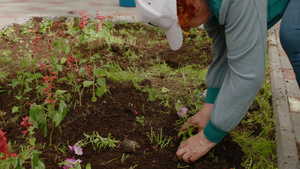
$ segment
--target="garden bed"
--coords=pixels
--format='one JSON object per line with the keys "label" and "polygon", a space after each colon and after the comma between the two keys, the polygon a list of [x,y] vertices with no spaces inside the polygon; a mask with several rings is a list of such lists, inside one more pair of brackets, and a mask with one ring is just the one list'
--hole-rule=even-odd
{"label": "garden bed", "polygon": [[[0,44],[1,58],[0,81],[0,111],[2,119],[0,123],[3,132],[7,132],[6,137],[11,143],[11,152],[18,154],[18,161],[26,168],[31,168],[30,158],[38,154],[35,165],[41,165],[37,161],[42,160],[46,168],[62,168],[58,165],[68,158],[80,159],[82,168],[86,167],[88,163],[94,168],[206,168],[244,168],[241,164],[246,161],[242,148],[230,134],[206,155],[195,163],[190,165],[177,161],[175,155],[177,148],[182,140],[177,137],[180,126],[201,108],[201,102],[195,99],[194,95],[206,89],[204,82],[206,72],[211,60],[210,52],[211,42],[204,31],[194,29],[190,32],[185,34],[184,43],[181,49],[173,52],[169,47],[165,38],[164,32],[157,28],[146,26],[140,23],[125,23],[105,21],[100,15],[97,19],[74,18],[33,18],[23,25],[15,24],[5,28],[1,31]],[[261,131],[261,126],[244,123],[237,128],[255,131],[254,135],[259,135]],[[135,150],[126,150],[122,144],[126,138],[138,144]],[[83,148],[83,155],[76,155],[68,146],[79,145]],[[178,116],[179,106],[188,107],[187,116],[183,117]],[[24,134],[27,129],[21,122],[27,123],[26,116],[33,125],[28,124],[28,132]],[[260,107],[257,103],[252,106],[251,111],[257,111]],[[95,142],[83,144],[89,138]],[[6,157],[6,164],[10,163]],[[29,154],[25,155],[25,149]]]}

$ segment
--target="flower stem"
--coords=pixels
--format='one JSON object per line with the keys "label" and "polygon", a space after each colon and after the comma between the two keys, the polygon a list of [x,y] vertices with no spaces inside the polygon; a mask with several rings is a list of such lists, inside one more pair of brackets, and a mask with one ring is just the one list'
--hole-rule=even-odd
{"label": "flower stem", "polygon": [[50,136],[50,146],[52,146],[52,135],[55,127],[55,123],[53,121],[53,128],[52,128],[49,138]]}

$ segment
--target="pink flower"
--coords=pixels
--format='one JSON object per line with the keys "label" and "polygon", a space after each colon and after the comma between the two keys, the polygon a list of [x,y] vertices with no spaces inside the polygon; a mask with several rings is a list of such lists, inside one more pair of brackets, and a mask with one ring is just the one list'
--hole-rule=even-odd
{"label": "pink flower", "polygon": [[83,162],[79,159],[75,160],[74,158],[67,158],[66,160],[66,164],[68,165],[63,165],[63,169],[66,169],[75,168],[78,161],[79,163]]}
{"label": "pink flower", "polygon": [[184,117],[187,115],[187,110],[189,109],[185,108],[187,107],[179,106],[180,110],[181,111],[177,112],[178,116],[183,118]]}
{"label": "pink flower", "polygon": [[74,151],[76,155],[82,155],[83,154],[83,150],[80,146],[76,145],[72,146],[69,146],[69,149],[72,151]]}

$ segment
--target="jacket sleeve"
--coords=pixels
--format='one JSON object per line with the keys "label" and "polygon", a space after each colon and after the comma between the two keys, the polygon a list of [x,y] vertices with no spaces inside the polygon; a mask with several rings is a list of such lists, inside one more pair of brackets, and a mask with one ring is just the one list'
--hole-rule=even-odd
{"label": "jacket sleeve", "polygon": [[[255,0],[223,0],[219,13],[219,24],[207,23],[205,26],[208,31],[209,36],[213,38],[213,49],[212,47],[213,62],[208,72],[206,82],[208,89],[213,88],[219,90],[214,103],[210,121],[204,129],[205,136],[211,141],[216,142],[220,142],[226,134],[239,124],[253,101],[264,80],[266,61],[266,44],[267,22],[267,1]],[[210,95],[209,89],[207,95]],[[213,29],[217,27],[219,29]]]}

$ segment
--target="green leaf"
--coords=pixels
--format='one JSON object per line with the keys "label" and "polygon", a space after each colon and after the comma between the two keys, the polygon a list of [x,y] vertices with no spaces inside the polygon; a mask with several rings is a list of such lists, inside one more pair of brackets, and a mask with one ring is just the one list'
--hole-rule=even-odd
{"label": "green leaf", "polygon": [[29,138],[28,143],[29,141],[30,146],[35,147],[36,139],[35,137],[31,137],[33,138]]}
{"label": "green leaf", "polygon": [[41,95],[43,95],[43,89],[46,87],[42,86],[37,86],[36,88]]}
{"label": "green leaf", "polygon": [[75,169],[81,169],[81,166],[79,162],[77,162],[76,165]]}
{"label": "green leaf", "polygon": [[101,68],[97,69],[96,68],[95,72],[97,75],[101,77],[102,76],[106,75],[106,70],[104,69],[99,69]]}
{"label": "green leaf", "polygon": [[83,84],[84,87],[88,87],[94,84],[94,81],[84,81]]}
{"label": "green leaf", "polygon": [[64,77],[56,81],[59,82],[64,81],[68,81],[68,78],[66,77]]}
{"label": "green leaf", "polygon": [[59,44],[58,42],[54,42],[53,47],[54,48],[60,45]]}
{"label": "green leaf", "polygon": [[33,79],[34,78],[29,77],[25,79],[25,81],[31,83]]}
{"label": "green leaf", "polygon": [[89,162],[86,166],[86,169],[91,169],[91,164]]}
{"label": "green leaf", "polygon": [[27,88],[23,91],[26,93],[30,92],[32,89],[33,88]]}
{"label": "green leaf", "polygon": [[54,111],[53,114],[54,112],[53,119],[54,123],[55,121],[56,126],[58,126],[62,120],[63,120],[67,113],[67,109],[66,108],[67,106],[65,102],[63,101],[65,100],[60,100],[59,108],[58,111]]}
{"label": "green leaf", "polygon": [[64,64],[67,60],[67,58],[63,57],[62,57],[60,62],[62,63],[60,64]]}
{"label": "green leaf", "polygon": [[95,59],[94,57],[90,57],[90,63],[93,63]]}
{"label": "green leaf", "polygon": [[43,75],[40,73],[35,73],[33,76],[33,80],[40,78],[43,78]]}
{"label": "green leaf", "polygon": [[100,58],[100,55],[97,53],[93,55],[97,58]]}
{"label": "green leaf", "polygon": [[59,59],[58,58],[54,58],[52,63],[54,64],[58,64],[59,63]]}
{"label": "green leaf", "polygon": [[69,52],[70,54],[71,48],[71,46],[69,44],[67,47],[66,45],[65,52],[66,56]]}
{"label": "green leaf", "polygon": [[17,79],[13,79],[12,82],[12,87],[15,88],[19,83],[20,85],[20,81]]}
{"label": "green leaf", "polygon": [[53,118],[53,122],[55,122],[55,125],[58,126],[62,120],[63,118],[62,114],[57,111],[55,111]]}
{"label": "green leaf", "polygon": [[170,90],[165,87],[162,87],[162,93],[168,93]]}
{"label": "green leaf", "polygon": [[15,106],[12,108],[12,113],[20,112],[19,111],[19,107]]}
{"label": "green leaf", "polygon": [[86,72],[87,72],[86,68],[85,67],[81,67],[79,70],[79,75],[81,75]]}
{"label": "green leaf", "polygon": [[29,121],[33,122],[34,127],[37,128],[38,128],[38,124],[40,123],[44,123],[42,122],[45,121],[46,116],[45,112],[42,107],[35,105],[31,105],[30,108],[29,113],[29,117],[30,117]]}
{"label": "green leaf", "polygon": [[97,98],[96,97],[92,97],[91,100],[92,102],[96,102],[97,100]]}
{"label": "green leaf", "polygon": [[65,90],[58,90],[54,93],[57,95],[63,94],[64,93],[68,91]]}
{"label": "green leaf", "polygon": [[60,100],[59,109],[59,113],[63,113],[65,111],[63,110],[67,108],[66,102],[65,104],[64,100]]}
{"label": "green leaf", "polygon": [[106,79],[102,77],[102,78],[97,79],[97,83],[102,87],[105,87],[106,85]]}
{"label": "green leaf", "polygon": [[33,154],[31,159],[31,163],[32,169],[45,169],[46,168],[43,162],[38,156],[37,154]]}
{"label": "green leaf", "polygon": [[23,96],[15,96],[16,99],[20,100],[22,97]]}
{"label": "green leaf", "polygon": [[47,136],[47,132],[46,119],[42,121],[41,124],[41,129],[45,137]]}
{"label": "green leaf", "polygon": [[81,64],[86,62],[87,61],[89,60],[87,59],[81,59],[79,63],[80,66]]}
{"label": "green leaf", "polygon": [[106,92],[106,87],[99,87],[100,88],[97,88],[96,94],[99,98],[100,97]]}
{"label": "green leaf", "polygon": [[15,160],[14,169],[22,169],[22,165],[21,158],[20,156],[16,159]]}
{"label": "green leaf", "polygon": [[6,76],[4,74],[0,73],[0,79],[6,79]]}
{"label": "green leaf", "polygon": [[59,72],[62,72],[63,66],[64,65],[58,65],[57,63],[56,67]]}
{"label": "green leaf", "polygon": [[[30,119],[29,117],[29,121],[33,122],[34,125],[36,123],[37,124],[37,114],[38,110],[32,107],[36,107],[32,105],[30,108],[29,115]],[[38,127],[37,125],[35,126]]]}

